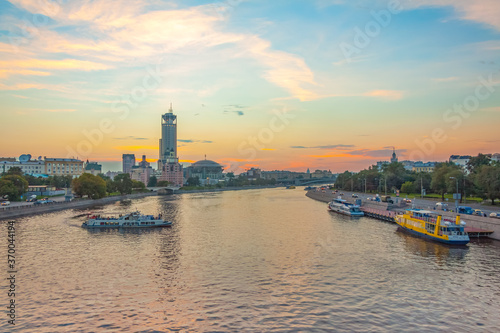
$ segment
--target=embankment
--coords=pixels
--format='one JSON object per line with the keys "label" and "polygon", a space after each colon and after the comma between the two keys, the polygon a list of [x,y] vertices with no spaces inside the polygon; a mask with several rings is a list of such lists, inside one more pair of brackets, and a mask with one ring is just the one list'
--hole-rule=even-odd
{"label": "embankment", "polygon": [[60,202],[48,203],[41,205],[12,206],[0,210],[0,220],[11,219],[25,216],[49,213],[69,209],[80,209],[98,205],[103,205],[113,203],[119,200],[140,198],[148,196],[157,195],[157,192],[144,192],[146,193],[141,193],[119,196],[113,196],[95,200],[87,199],[89,200],[76,200],[69,202]]}
{"label": "embankment", "polygon": [[[497,219],[472,215],[461,215],[461,219],[466,222],[468,227],[478,228],[483,230],[494,231],[489,237],[500,241],[500,219]],[[408,205],[401,203],[398,205],[393,205],[381,202],[378,202],[362,200],[361,203],[362,207],[384,210],[389,210],[398,212],[402,212]],[[306,193],[306,196],[312,199],[327,203],[337,196],[330,191],[325,191],[325,193],[318,191],[311,190]],[[455,219],[457,213],[440,211],[434,211],[440,214],[444,217],[451,219]],[[346,201],[353,202],[353,199],[347,198]]]}

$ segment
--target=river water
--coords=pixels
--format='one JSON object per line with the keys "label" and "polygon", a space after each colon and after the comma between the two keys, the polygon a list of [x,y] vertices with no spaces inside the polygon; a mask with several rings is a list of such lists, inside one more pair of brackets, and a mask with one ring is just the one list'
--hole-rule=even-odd
{"label": "river water", "polygon": [[[72,210],[18,219],[16,226],[16,326],[8,324],[6,315],[0,320],[0,331],[15,332],[356,332],[497,332],[500,324],[500,242],[490,240],[472,241],[467,247],[455,248],[430,242],[397,232],[396,225],[368,218],[352,219],[326,211],[326,204],[309,199],[301,188],[291,190],[271,189],[189,194],[147,198],[85,210]],[[85,217],[74,217],[85,212],[124,213],[136,209],[149,214],[161,213],[175,224],[171,228],[136,231],[111,230],[95,232],[80,228]],[[1,221],[2,247],[6,250],[7,222]],[[0,300],[7,300],[7,283],[2,283]]]}

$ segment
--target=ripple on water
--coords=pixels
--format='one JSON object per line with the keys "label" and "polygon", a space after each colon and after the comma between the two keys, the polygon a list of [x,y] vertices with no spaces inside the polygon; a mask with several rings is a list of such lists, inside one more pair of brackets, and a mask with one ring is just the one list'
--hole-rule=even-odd
{"label": "ripple on water", "polygon": [[[428,332],[445,331],[472,332],[476,331],[493,332],[500,326],[500,259],[499,242],[474,241],[466,248],[458,249],[424,241],[395,231],[394,225],[366,218],[353,220],[327,212],[324,204],[308,199],[299,191],[272,189],[204,194],[190,194],[134,200],[131,206],[115,205],[92,209],[100,212],[121,213],[131,207],[153,214],[162,213],[175,223],[172,228],[158,230],[93,232],[80,228],[83,218],[72,218],[83,212],[69,211],[18,219],[17,238],[19,266],[19,294],[15,300],[22,304],[17,331],[37,332],[137,331],[142,332],[319,332],[324,331],[347,332],[359,331]],[[0,327],[4,331],[11,329],[2,321]]]}

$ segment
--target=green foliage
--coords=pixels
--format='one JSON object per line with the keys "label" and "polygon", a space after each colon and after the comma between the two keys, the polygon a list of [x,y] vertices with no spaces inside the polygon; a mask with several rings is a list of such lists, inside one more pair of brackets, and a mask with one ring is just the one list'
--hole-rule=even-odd
{"label": "green foliage", "polygon": [[[459,177],[460,171],[461,173],[460,167],[452,163],[445,162],[437,164],[432,174],[431,189],[436,193],[442,194],[441,195],[442,200],[444,200],[444,194],[457,183],[455,179],[450,179],[450,177]],[[455,190],[451,190],[451,192],[455,192]]]}
{"label": "green foliage", "polygon": [[496,165],[482,165],[476,169],[475,183],[481,190],[481,197],[490,199],[493,206],[495,204],[494,200],[500,198],[500,166]]}
{"label": "green foliage", "polygon": [[414,183],[410,181],[406,181],[406,182],[402,184],[401,188],[401,192],[403,193],[410,194],[415,192],[415,187]]}
{"label": "green foliage", "polygon": [[187,185],[190,186],[199,186],[200,184],[200,182],[199,177],[189,177],[187,180]]}
{"label": "green foliage", "polygon": [[55,175],[55,176],[50,177],[50,185],[54,186],[57,188],[68,188],[71,186],[73,179],[74,178],[70,175],[59,176]]}
{"label": "green foliage", "polygon": [[132,181],[129,174],[125,173],[126,174],[120,174],[114,177],[114,181],[116,188],[122,195],[125,194],[131,194],[132,192]]}
{"label": "green foliage", "polygon": [[85,173],[78,178],[73,179],[72,186],[75,193],[80,196],[87,196],[92,199],[97,199],[102,198],[106,196],[106,181],[99,177],[88,173]]}
{"label": "green foliage", "polygon": [[167,187],[171,185],[171,183],[167,181],[159,181],[157,184],[158,187]]}
{"label": "green foliage", "polygon": [[469,161],[467,163],[467,169],[470,173],[474,174],[478,172],[480,167],[486,165],[491,165],[491,158],[483,154],[477,154],[479,155],[475,157],[471,157]]}
{"label": "green foliage", "polygon": [[[10,201],[19,201],[22,195],[27,191],[28,187],[28,183],[24,177],[15,172],[11,174],[8,173],[1,178],[0,191],[0,196],[5,196],[7,195]],[[9,171],[13,169],[12,167]]]}
{"label": "green foliage", "polygon": [[135,189],[144,190],[146,187],[144,183],[140,181],[132,180],[132,188]]}
{"label": "green foliage", "polygon": [[20,167],[11,167],[6,173],[6,175],[14,175],[23,176],[24,173]]}
{"label": "green foliage", "polygon": [[156,187],[158,183],[158,180],[156,176],[152,176],[149,178],[148,185],[146,186],[151,187]]}
{"label": "green foliage", "polygon": [[12,201],[19,200],[20,196],[18,192],[18,190],[12,181],[6,180],[2,178],[1,180],[0,178],[0,197],[5,197]]}

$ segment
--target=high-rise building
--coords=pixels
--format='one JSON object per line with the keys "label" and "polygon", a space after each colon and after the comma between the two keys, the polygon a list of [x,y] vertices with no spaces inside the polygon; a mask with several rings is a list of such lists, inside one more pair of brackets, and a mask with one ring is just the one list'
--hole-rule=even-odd
{"label": "high-rise building", "polygon": [[167,112],[161,116],[162,122],[161,133],[162,131],[162,136],[159,142],[159,153],[158,168],[162,173],[158,180],[161,181],[167,181],[178,186],[183,186],[183,176],[182,165],[179,163],[177,153],[177,116],[173,114],[172,104]]}
{"label": "high-rise building", "polygon": [[132,167],[136,165],[136,161],[135,156],[134,154],[123,154],[122,157],[123,169],[123,173],[130,173],[132,168]]}

